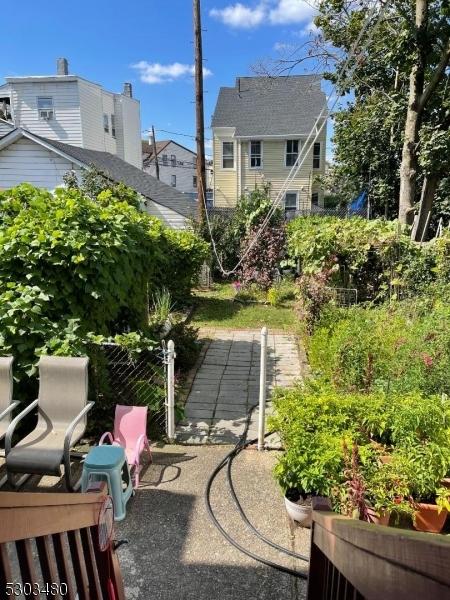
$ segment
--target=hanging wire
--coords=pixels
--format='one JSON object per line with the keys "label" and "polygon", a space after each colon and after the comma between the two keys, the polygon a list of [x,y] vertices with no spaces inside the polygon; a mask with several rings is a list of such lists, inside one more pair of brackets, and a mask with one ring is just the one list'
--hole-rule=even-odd
{"label": "hanging wire", "polygon": [[[281,200],[293,179],[297,176],[298,172],[303,165],[309,152],[318,138],[330,116],[333,112],[340,98],[340,91],[344,90],[353,77],[354,72],[359,64],[357,59],[347,75],[345,72],[357,49],[378,7],[379,3],[375,2],[368,15],[345,61],[337,82],[333,84],[333,90],[328,96],[324,105],[308,135],[307,139],[300,152],[285,181],[277,195],[265,219],[244,253],[234,268],[226,271],[218,254],[216,244],[213,238],[203,182],[201,180],[202,198],[204,203],[206,218],[213,250],[221,272],[226,277],[235,273],[247,256],[269,223]],[[389,3],[385,2],[380,11],[377,19],[364,45],[357,55],[358,59],[371,43],[374,34],[382,20]],[[336,97],[329,109],[328,103],[335,93]],[[310,140],[316,130],[314,138]]]}

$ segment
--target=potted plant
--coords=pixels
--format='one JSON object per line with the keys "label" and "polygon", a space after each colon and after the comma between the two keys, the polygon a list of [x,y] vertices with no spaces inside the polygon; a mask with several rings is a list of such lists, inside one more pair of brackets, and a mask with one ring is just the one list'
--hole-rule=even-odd
{"label": "potted plant", "polygon": [[440,533],[443,528],[450,509],[450,489],[446,487],[440,487],[436,491],[434,502],[420,502],[414,505],[415,510],[414,515],[414,526],[417,530],[432,533]]}
{"label": "potted plant", "polygon": [[368,517],[368,521],[377,524],[387,526],[392,515],[398,522],[400,515],[412,515],[411,505],[408,500],[409,496],[409,489],[407,479],[396,459],[394,454],[389,462],[381,461],[381,465],[374,468],[371,473],[366,475],[366,492],[365,496],[368,506],[367,511]]}

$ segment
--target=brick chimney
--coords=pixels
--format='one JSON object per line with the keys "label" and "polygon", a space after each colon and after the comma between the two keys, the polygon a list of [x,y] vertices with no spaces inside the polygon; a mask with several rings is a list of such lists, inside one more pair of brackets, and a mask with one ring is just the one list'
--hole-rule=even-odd
{"label": "brick chimney", "polygon": [[123,95],[128,97],[131,98],[133,97],[132,90],[132,84],[127,82],[125,82],[123,88]]}
{"label": "brick chimney", "polygon": [[68,75],[68,62],[66,58],[58,58],[57,61],[57,75],[63,76],[64,75]]}

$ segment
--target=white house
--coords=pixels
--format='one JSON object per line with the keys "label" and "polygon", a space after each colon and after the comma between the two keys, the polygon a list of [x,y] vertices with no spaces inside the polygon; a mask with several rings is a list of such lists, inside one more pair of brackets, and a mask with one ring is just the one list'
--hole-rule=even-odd
{"label": "white house", "polygon": [[150,214],[158,217],[167,225],[175,229],[181,229],[186,227],[190,218],[195,215],[195,202],[177,190],[164,184],[137,167],[111,153],[63,143],[58,140],[46,138],[21,128],[10,129],[11,130],[0,138],[0,190],[10,188],[26,182],[39,187],[52,190],[63,185],[63,177],[69,171],[73,171],[78,175],[92,165],[114,182],[122,182],[137,191],[143,198],[143,208]]}
{"label": "white house", "polygon": [[[191,150],[172,140],[164,140],[156,142],[156,146],[157,162],[159,166],[159,176],[161,181],[175,188],[184,193],[188,193],[193,195],[197,195],[197,182],[196,163],[197,157],[196,153]],[[155,160],[152,143],[143,141],[142,146],[144,171],[156,177],[156,169]],[[212,183],[212,167],[207,163],[206,172],[207,189],[209,189]]]}
{"label": "white house", "polygon": [[[19,127],[45,138],[87,149],[108,152],[137,167],[142,168],[140,105],[132,96],[132,85],[126,82],[122,93],[113,93],[103,89],[101,85],[89,81],[79,76],[69,74],[67,60],[63,58],[57,60],[57,75],[47,76],[5,77],[6,83],[0,87],[0,107],[1,115],[11,121],[15,127]],[[3,130],[0,126],[0,137]]]}
{"label": "white house", "polygon": [[[246,77],[238,78],[234,87],[222,87],[220,91],[212,121],[214,169],[214,205],[218,207],[234,207],[240,197],[258,186],[269,184],[271,197],[285,207],[286,211],[307,210],[323,205],[323,190],[316,180],[318,175],[323,175],[325,171],[326,141],[326,127],[322,119],[317,123],[327,99],[321,89],[321,77],[312,75],[282,77]],[[286,191],[283,187],[286,179],[300,155],[302,159],[301,167]],[[315,134],[324,125],[314,142],[308,145],[308,151],[303,160],[303,147],[311,131]]]}

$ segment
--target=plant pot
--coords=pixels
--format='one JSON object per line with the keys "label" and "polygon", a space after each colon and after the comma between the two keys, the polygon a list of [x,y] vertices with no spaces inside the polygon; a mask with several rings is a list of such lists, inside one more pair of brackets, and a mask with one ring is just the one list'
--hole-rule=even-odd
{"label": "plant pot", "polygon": [[286,496],[284,497],[286,509],[289,516],[303,527],[310,528],[312,521],[312,508],[310,503],[304,503],[300,504],[296,502],[289,500]]}
{"label": "plant pot", "polygon": [[377,511],[371,508],[368,508],[367,511],[369,519],[369,522],[375,524],[384,526],[388,526],[390,518],[391,512],[389,511]]}
{"label": "plant pot", "polygon": [[439,506],[432,504],[419,503],[417,506],[419,510],[415,510],[413,523],[416,530],[425,532],[440,533],[445,523],[448,514],[446,509],[442,509],[439,513]]}

